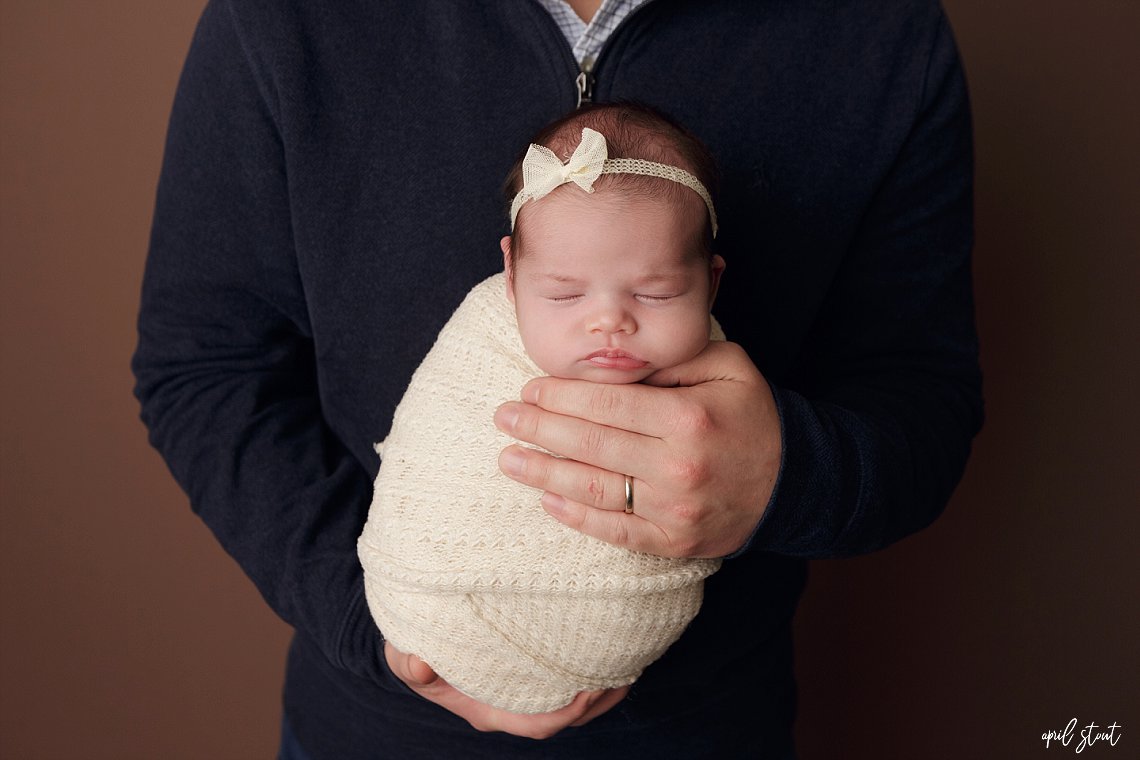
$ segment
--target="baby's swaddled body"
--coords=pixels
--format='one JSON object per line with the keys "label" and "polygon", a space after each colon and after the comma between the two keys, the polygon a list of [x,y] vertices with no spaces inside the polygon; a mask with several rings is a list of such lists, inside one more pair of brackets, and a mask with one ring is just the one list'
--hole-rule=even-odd
{"label": "baby's swaddled body", "polygon": [[[498,453],[513,441],[491,424],[496,407],[517,397],[526,381],[543,374],[525,353],[502,273],[477,285],[459,307],[416,372],[395,413],[389,436],[377,448],[383,458],[368,519],[358,544],[368,603],[376,624],[395,648],[419,656],[452,685],[479,701],[513,712],[534,713],[557,710],[581,691],[616,687],[631,683],[676,640],[700,609],[704,579],[719,568],[719,560],[668,559],[618,548],[565,527],[546,514],[538,503],[540,492],[505,477],[497,467]],[[713,338],[724,339],[714,320]]]}

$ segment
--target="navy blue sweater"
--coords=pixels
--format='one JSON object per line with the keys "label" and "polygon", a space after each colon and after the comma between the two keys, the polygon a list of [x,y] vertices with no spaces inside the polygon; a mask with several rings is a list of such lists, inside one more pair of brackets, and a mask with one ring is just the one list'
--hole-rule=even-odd
{"label": "navy blue sweater", "polygon": [[970,279],[972,156],[966,88],[950,29],[934,0],[757,0],[648,3],[618,28],[596,61],[594,100],[638,99],[672,115],[708,143],[723,172],[719,249],[729,264],[715,310],[729,337],[743,346],[772,385],[782,420],[784,455],[776,491],[751,542],[708,582],[704,609],[676,646],[646,672],[623,704],[592,723],[542,743],[473,731],[464,722],[413,695],[388,672],[365,604],[355,548],[379,463],[371,444],[384,438],[407,381],[467,289],[502,266],[497,240],[508,229],[500,183],[534,131],[575,106],[577,66],[557,26],[536,2],[212,0],[200,22],[176,97],[159,189],[133,365],[145,423],[191,503],[279,615],[297,629],[286,677],[285,709],[301,742],[315,758],[424,757],[761,757],[787,750],[794,708],[789,624],[805,579],[805,559],[871,552],[929,524],[946,505],[982,418]]}

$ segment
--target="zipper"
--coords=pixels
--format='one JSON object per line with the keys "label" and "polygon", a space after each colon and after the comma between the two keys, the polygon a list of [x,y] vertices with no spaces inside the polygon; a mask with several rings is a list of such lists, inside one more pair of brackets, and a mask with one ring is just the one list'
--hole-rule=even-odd
{"label": "zipper", "polygon": [[582,61],[580,70],[575,80],[576,87],[578,94],[578,108],[584,103],[592,103],[596,81],[595,69],[598,61],[604,57],[624,28],[648,7],[654,4],[655,0],[646,0],[624,17],[620,23],[610,32],[595,58],[587,57]]}
{"label": "zipper", "polygon": [[588,104],[593,102],[593,93],[595,82],[595,78],[593,71],[594,59],[588,56],[582,60],[580,71],[575,79],[575,84],[577,92],[577,103],[575,109],[579,108],[584,104]]}
{"label": "zipper", "polygon": [[560,40],[562,49],[567,53],[567,57],[577,72],[574,79],[574,85],[577,98],[575,108],[593,102],[596,80],[596,76],[594,72],[597,62],[611,46],[612,41],[618,34],[632,19],[640,14],[646,7],[654,4],[655,0],[647,0],[625,17],[609,35],[595,58],[588,57],[579,64],[572,54],[572,48],[552,17],[536,0],[535,4],[541,7],[541,15],[549,25],[553,27],[557,36]]}

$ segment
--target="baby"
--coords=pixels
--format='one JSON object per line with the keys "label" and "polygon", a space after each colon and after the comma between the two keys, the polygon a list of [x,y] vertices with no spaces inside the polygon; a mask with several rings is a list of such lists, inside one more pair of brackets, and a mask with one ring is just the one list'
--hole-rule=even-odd
{"label": "baby", "polygon": [[491,424],[495,408],[516,397],[527,380],[544,374],[603,383],[632,383],[693,358],[713,339],[724,339],[709,311],[725,264],[711,249],[717,226],[710,188],[715,174],[709,154],[691,135],[644,106],[615,105],[579,110],[543,130],[508,178],[512,234],[502,238],[505,271],[475,286],[443,329],[397,408],[388,438],[376,447],[382,458],[368,521],[358,542],[368,602],[377,625],[395,648],[419,656],[453,686],[481,702],[516,713],[549,712],[569,703],[578,692],[629,685],[679,637],[700,607],[704,579],[720,566],[717,560],[668,559],[622,549],[581,534],[546,516],[538,502],[540,493],[499,473],[498,453],[512,441]]}

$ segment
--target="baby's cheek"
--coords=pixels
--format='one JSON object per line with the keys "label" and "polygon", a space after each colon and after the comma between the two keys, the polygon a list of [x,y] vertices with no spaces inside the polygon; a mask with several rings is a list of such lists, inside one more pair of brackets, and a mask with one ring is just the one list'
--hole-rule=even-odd
{"label": "baby's cheek", "polygon": [[562,345],[561,341],[545,336],[532,336],[530,341],[524,336],[524,347],[532,361],[546,374],[557,377],[571,377],[575,369],[574,362],[559,349]]}
{"label": "baby's cheek", "polygon": [[681,363],[693,358],[699,354],[709,342],[709,334],[710,326],[707,321],[703,323],[697,319],[696,323],[691,322],[682,329],[678,329],[676,334],[678,338],[675,343],[675,364]]}

